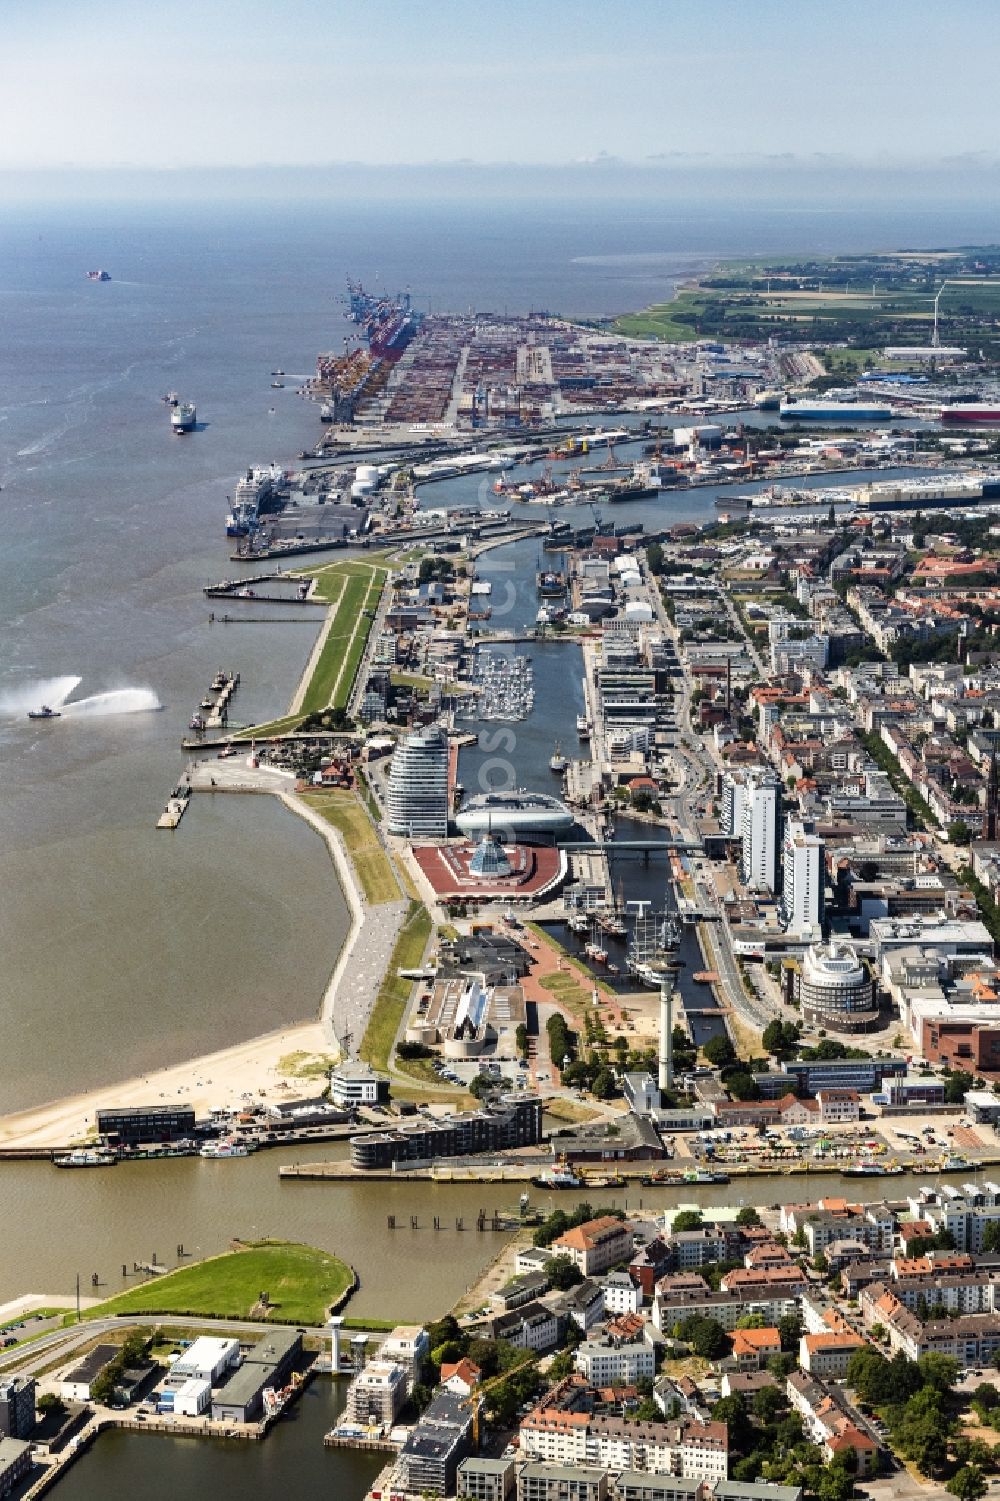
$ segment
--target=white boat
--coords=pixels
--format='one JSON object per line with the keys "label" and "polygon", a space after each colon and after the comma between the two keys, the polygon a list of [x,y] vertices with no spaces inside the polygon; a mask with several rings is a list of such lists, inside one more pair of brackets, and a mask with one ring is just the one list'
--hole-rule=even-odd
{"label": "white boat", "polygon": [[577,733],[580,740],[585,741],[590,739],[592,729],[591,724],[586,715],[577,715],[576,725]]}
{"label": "white boat", "polygon": [[544,1169],[533,1181],[538,1187],[552,1189],[570,1189],[582,1187],[584,1182],[568,1167],[552,1168]]}
{"label": "white boat", "polygon": [[90,1148],[73,1150],[68,1153],[53,1158],[54,1165],[61,1168],[83,1168],[102,1167],[116,1165],[118,1158],[112,1153]]}
{"label": "white boat", "polygon": [[562,774],[566,771],[568,764],[567,758],[562,754],[560,741],[556,740],[554,750],[549,762],[550,770],[557,774]]}
{"label": "white boat", "polygon": [[213,1143],[208,1143],[200,1149],[200,1156],[211,1159],[243,1158],[250,1155],[250,1148],[245,1143],[227,1139],[223,1139]]}

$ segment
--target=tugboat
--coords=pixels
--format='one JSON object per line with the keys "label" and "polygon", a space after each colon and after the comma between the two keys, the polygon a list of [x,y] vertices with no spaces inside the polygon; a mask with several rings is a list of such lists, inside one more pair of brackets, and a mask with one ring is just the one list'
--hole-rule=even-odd
{"label": "tugboat", "polygon": [[545,1189],[575,1189],[583,1186],[583,1181],[569,1166],[555,1166],[545,1169],[536,1177],[532,1181],[536,1186]]}
{"label": "tugboat", "polygon": [[568,763],[567,758],[562,754],[560,741],[556,739],[554,750],[549,762],[550,770],[554,773],[561,775],[566,771]]}
{"label": "tugboat", "polygon": [[38,709],[27,711],[27,718],[34,720],[44,720],[61,717],[60,711],[53,710],[50,706],[43,704]]}

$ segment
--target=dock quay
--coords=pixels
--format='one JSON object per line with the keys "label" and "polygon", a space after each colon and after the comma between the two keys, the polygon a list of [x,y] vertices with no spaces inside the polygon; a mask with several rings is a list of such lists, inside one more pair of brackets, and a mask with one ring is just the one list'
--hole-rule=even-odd
{"label": "dock quay", "polygon": [[[307,604],[323,608],[327,607],[326,601],[312,597],[310,579],[296,579],[280,572],[272,573],[256,574],[240,580],[226,580],[206,586],[202,591],[207,598],[245,601],[257,604]],[[269,594],[259,586],[274,583],[294,583],[297,588],[297,598],[284,594]]]}
{"label": "dock quay", "polygon": [[160,829],[177,829],[188,807],[192,793],[191,786],[185,782],[181,782],[170,795],[164,808],[157,821],[156,827]]}
{"label": "dock quay", "polygon": [[240,673],[227,673],[220,669],[213,679],[211,684],[189,724],[189,728],[197,733],[227,727],[229,703],[240,685]]}

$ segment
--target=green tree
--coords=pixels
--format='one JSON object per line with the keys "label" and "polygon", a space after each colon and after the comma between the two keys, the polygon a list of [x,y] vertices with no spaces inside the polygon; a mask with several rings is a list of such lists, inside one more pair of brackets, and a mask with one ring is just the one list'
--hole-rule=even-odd
{"label": "green tree", "polygon": [[445,1341],[440,1345],[433,1348],[431,1352],[431,1362],[439,1369],[444,1364],[453,1364],[459,1361],[465,1352],[464,1345],[458,1341]]}
{"label": "green tree", "polygon": [[731,1346],[729,1338],[724,1329],[716,1320],[699,1315],[692,1315],[678,1323],[675,1327],[676,1337],[688,1343],[696,1355],[709,1360],[719,1360],[729,1353]]}
{"label": "green tree", "polygon": [[551,1289],[558,1290],[566,1290],[583,1281],[583,1273],[569,1255],[558,1255],[547,1261],[544,1268],[545,1275]]}
{"label": "green tree", "polygon": [[964,1100],[966,1094],[973,1084],[972,1076],[961,1070],[955,1070],[949,1074],[945,1081],[944,1092],[945,1104],[961,1104]]}
{"label": "green tree", "polygon": [[529,1044],[529,1035],[527,1027],[524,1023],[519,1023],[515,1032],[515,1045],[518,1052],[522,1057],[527,1055]]}
{"label": "green tree", "polygon": [[671,1234],[700,1229],[703,1224],[703,1216],[701,1211],[694,1209],[680,1210],[673,1218],[671,1222]]}
{"label": "green tree", "polygon": [[959,1469],[953,1477],[946,1482],[945,1489],[960,1501],[980,1501],[987,1491],[988,1483],[982,1470],[978,1465],[970,1464]]}
{"label": "green tree", "polygon": [[617,1082],[614,1074],[609,1068],[600,1068],[595,1075],[590,1086],[591,1092],[597,1099],[609,1099],[617,1093]]}
{"label": "green tree", "polygon": [[63,1415],[66,1411],[66,1405],[62,1397],[50,1392],[42,1394],[37,1400],[36,1406],[38,1411],[43,1417],[50,1416],[57,1418]]}
{"label": "green tree", "polygon": [[1000,1220],[989,1220],[984,1228],[982,1240],[982,1250],[984,1254],[991,1254],[1000,1249]]}
{"label": "green tree", "polygon": [[736,1225],[743,1227],[759,1227],[762,1223],[760,1215],[757,1209],[751,1205],[745,1205],[741,1207],[736,1216]]}
{"label": "green tree", "polygon": [[750,1073],[740,1070],[726,1075],[725,1083],[726,1090],[733,1099],[741,1101],[755,1100],[760,1098],[761,1094],[760,1088],[756,1081]]}
{"label": "green tree", "polygon": [[783,1352],[769,1358],[767,1362],[767,1370],[780,1382],[784,1382],[789,1374],[797,1367],[797,1361],[796,1356],[789,1352]]}
{"label": "green tree", "polygon": [[712,1421],[724,1422],[727,1426],[729,1446],[741,1452],[747,1448],[752,1437],[753,1431],[745,1400],[740,1392],[723,1398],[714,1405],[711,1411]]}
{"label": "green tree", "polygon": [[932,1352],[921,1356],[917,1363],[921,1381],[925,1387],[931,1387],[943,1395],[950,1393],[958,1379],[961,1367],[958,1359]]}
{"label": "green tree", "polygon": [[949,842],[957,846],[967,846],[971,840],[971,831],[965,819],[957,819],[948,825],[947,831]]}
{"label": "green tree", "polygon": [[736,1054],[733,1044],[726,1035],[712,1036],[703,1046],[702,1051],[706,1059],[713,1065],[720,1068],[730,1065],[736,1061]]}
{"label": "green tree", "polygon": [[801,1322],[798,1313],[792,1313],[781,1317],[778,1322],[778,1328],[782,1351],[794,1353],[798,1351],[801,1334]]}
{"label": "green tree", "polygon": [[783,1391],[776,1386],[762,1387],[754,1394],[752,1406],[755,1420],[764,1426],[770,1426],[786,1406],[786,1399]]}

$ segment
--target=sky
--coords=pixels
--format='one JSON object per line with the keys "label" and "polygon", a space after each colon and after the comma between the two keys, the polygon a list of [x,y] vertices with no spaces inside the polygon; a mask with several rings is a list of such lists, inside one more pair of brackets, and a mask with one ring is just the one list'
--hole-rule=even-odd
{"label": "sky", "polygon": [[993,105],[1000,62],[1000,4],[995,0],[510,0],[37,0],[0,0],[4,77],[0,100],[0,170],[300,166],[349,162],[380,164],[473,163],[716,164],[751,157],[777,160],[928,163],[1000,160],[1000,116]]}

